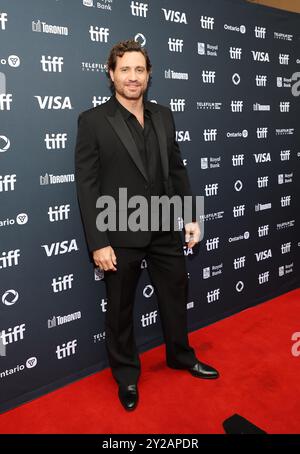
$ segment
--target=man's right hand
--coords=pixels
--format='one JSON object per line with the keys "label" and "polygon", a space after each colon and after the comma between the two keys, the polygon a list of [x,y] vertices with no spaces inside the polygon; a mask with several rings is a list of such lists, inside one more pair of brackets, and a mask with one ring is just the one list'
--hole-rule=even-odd
{"label": "man's right hand", "polygon": [[112,247],[108,246],[103,248],[93,251],[93,259],[97,267],[100,267],[102,270],[107,271],[117,271],[116,264],[117,266],[117,261],[116,256]]}

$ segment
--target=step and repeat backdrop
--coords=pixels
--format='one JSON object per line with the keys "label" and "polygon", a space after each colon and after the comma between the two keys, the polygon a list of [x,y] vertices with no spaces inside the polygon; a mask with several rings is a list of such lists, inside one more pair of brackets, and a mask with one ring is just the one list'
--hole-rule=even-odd
{"label": "step and repeat backdrop", "polygon": [[[5,410],[107,366],[104,323],[107,302],[103,275],[95,269],[87,249],[74,185],[74,153],[78,113],[107,101],[111,95],[106,70],[106,61],[110,48],[121,40],[134,38],[148,49],[153,66],[152,80],[147,99],[169,106],[173,112],[176,125],[176,135],[195,195],[205,196],[205,212],[200,220],[204,227],[204,238],[195,250],[184,248],[189,276],[188,318],[191,331],[274,297],[299,286],[299,242],[300,82],[299,15],[284,12],[233,0],[147,0],[143,1],[116,0],[0,0],[0,411]],[[163,342],[155,295],[145,260],[140,263],[143,270],[136,294],[135,327],[139,346],[142,352]]]}

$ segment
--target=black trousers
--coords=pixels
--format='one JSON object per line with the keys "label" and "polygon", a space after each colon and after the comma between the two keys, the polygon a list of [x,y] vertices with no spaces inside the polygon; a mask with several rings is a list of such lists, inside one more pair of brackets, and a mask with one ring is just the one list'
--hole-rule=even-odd
{"label": "black trousers", "polygon": [[197,360],[193,349],[189,346],[187,328],[187,303],[188,281],[182,242],[179,232],[152,232],[151,242],[145,247],[136,248],[114,247],[117,260],[117,271],[105,271],[105,279],[108,303],[105,321],[106,339],[106,345],[109,363],[114,377],[119,385],[127,385],[137,383],[140,373],[140,361],[134,335],[133,311],[136,288],[141,271],[141,261],[145,258],[147,262],[147,268],[157,297],[166,350],[166,360],[169,367],[180,368],[192,367]]}

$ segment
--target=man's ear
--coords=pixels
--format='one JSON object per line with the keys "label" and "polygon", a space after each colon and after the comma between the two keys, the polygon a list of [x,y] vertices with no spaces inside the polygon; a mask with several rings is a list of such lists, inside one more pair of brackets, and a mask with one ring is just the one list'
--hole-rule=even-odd
{"label": "man's ear", "polygon": [[112,81],[113,83],[114,81],[114,75],[113,70],[110,69],[109,72],[110,77]]}

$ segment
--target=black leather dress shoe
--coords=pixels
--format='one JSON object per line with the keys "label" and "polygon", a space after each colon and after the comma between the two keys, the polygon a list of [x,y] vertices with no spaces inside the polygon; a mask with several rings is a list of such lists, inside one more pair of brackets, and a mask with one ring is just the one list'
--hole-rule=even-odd
{"label": "black leather dress shoe", "polygon": [[198,361],[194,366],[188,369],[189,372],[194,376],[198,378],[209,379],[215,379],[219,377],[219,374],[217,370],[210,366]]}
{"label": "black leather dress shoe", "polygon": [[120,401],[123,406],[127,411],[131,411],[135,409],[138,403],[138,390],[137,385],[133,384],[132,385],[124,386],[119,386],[119,390],[118,394]]}

